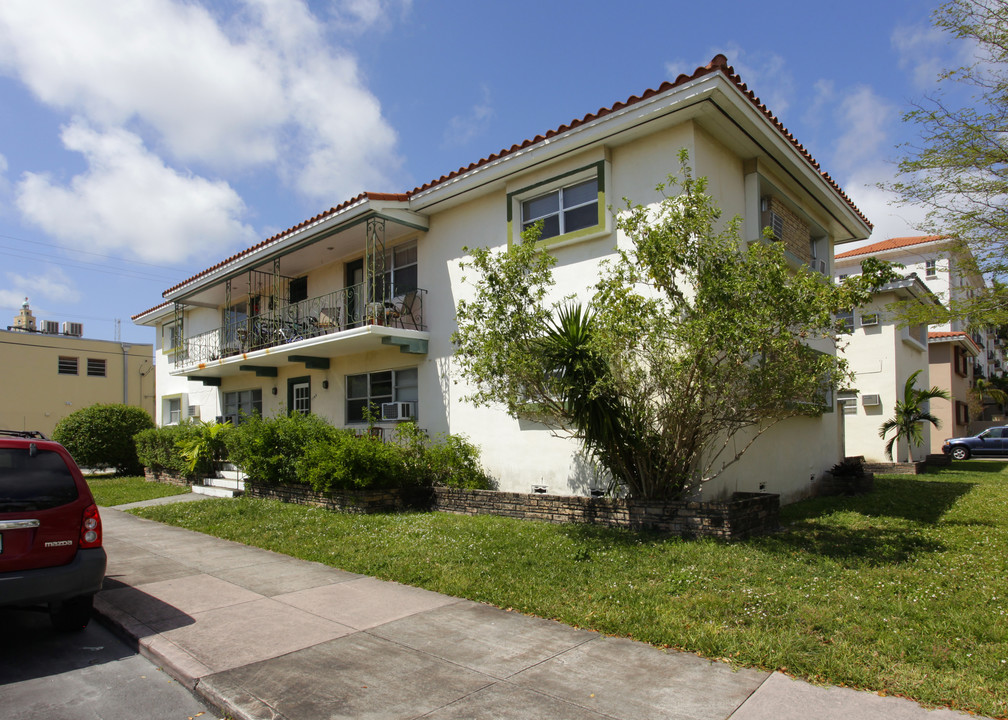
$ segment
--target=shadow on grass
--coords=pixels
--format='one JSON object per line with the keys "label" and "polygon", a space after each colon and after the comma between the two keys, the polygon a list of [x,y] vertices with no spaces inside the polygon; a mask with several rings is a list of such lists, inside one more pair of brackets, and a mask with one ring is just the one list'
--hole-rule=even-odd
{"label": "shadow on grass", "polygon": [[868,517],[897,518],[927,524],[936,524],[948,512],[958,499],[973,489],[975,483],[916,479],[912,476],[888,476],[877,478],[874,491],[865,495],[848,497],[826,497],[804,501],[782,508],[782,522],[786,523],[818,518],[836,512],[854,512]]}
{"label": "shadow on grass", "polygon": [[875,567],[903,564],[921,555],[940,552],[946,549],[945,545],[935,539],[905,528],[855,527],[805,522],[788,528],[784,533],[754,539],[750,541],[762,550],[792,557],[797,553],[808,553],[835,560],[848,567]]}

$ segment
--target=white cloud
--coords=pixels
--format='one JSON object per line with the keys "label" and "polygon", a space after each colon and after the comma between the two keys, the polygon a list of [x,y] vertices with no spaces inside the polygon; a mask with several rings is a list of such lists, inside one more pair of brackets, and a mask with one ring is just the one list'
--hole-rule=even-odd
{"label": "white cloud", "polygon": [[837,173],[852,172],[858,169],[870,169],[877,172],[882,171],[887,166],[893,152],[892,128],[899,123],[899,115],[896,106],[867,86],[857,86],[841,97],[834,122],[839,131],[833,150],[832,165]]}
{"label": "white cloud", "polygon": [[397,6],[402,16],[407,15],[412,7],[412,0],[339,0],[333,3],[331,13],[337,25],[342,28],[357,32],[362,32],[377,26],[383,21],[387,21]]}
{"label": "white cloud", "polygon": [[922,234],[917,227],[924,219],[925,210],[914,206],[903,206],[895,204],[896,196],[877,187],[877,183],[891,181],[891,176],[874,172],[859,172],[846,179],[843,185],[844,189],[854,203],[868,218],[873,224],[873,231],[869,241],[874,242],[894,237],[912,236]]}
{"label": "white cloud", "polygon": [[898,64],[901,69],[910,68],[914,86],[919,90],[924,91],[933,89],[941,72],[945,69],[969,62],[972,48],[966,43],[949,44],[949,34],[929,24],[922,24],[898,26],[892,33],[891,42],[898,55]]}
{"label": "white cloud", "polygon": [[[176,0],[132,0],[127,4],[90,0],[47,0],[47,2],[0,2],[0,70],[20,79],[43,103],[87,118],[93,126],[105,129],[123,128],[145,138],[148,147],[181,163],[199,163],[219,171],[263,167],[274,170],[313,200],[336,202],[363,189],[385,189],[399,168],[395,133],[382,116],[378,101],[363,84],[355,58],[327,45],[322,25],[301,0],[242,0],[239,12],[221,21],[199,3]],[[357,2],[351,8],[363,20],[373,17],[371,3]]]}
{"label": "white cloud", "polygon": [[481,100],[473,105],[466,114],[453,116],[449,121],[442,140],[442,147],[464,146],[484,131],[488,123],[494,114],[490,91],[487,86],[482,86],[481,92],[482,96]]}
{"label": "white cloud", "polygon": [[27,276],[9,272],[5,274],[5,287],[0,287],[0,307],[13,307],[20,308],[26,297],[31,299],[34,313],[37,317],[38,301],[54,303],[75,303],[80,301],[81,294],[71,279],[58,266],[48,265],[44,275]]}
{"label": "white cloud", "polygon": [[245,209],[241,198],[224,182],[215,182],[171,169],[158,158],[147,151],[139,137],[123,130],[96,131],[80,120],[63,129],[62,139],[66,149],[84,154],[89,170],[73,178],[68,185],[60,185],[44,174],[26,173],[17,186],[17,205],[26,219],[68,246],[78,247],[82,244],[99,251],[110,251],[154,262],[177,262],[199,257],[214,257],[238,243],[246,243],[254,239],[254,231],[239,220]]}

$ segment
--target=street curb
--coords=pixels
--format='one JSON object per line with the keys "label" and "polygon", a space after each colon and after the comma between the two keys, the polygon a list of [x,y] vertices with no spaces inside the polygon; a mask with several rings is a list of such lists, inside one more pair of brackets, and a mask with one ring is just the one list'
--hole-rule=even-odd
{"label": "street curb", "polygon": [[[126,643],[129,647],[148,660],[189,691],[194,697],[208,705],[222,716],[242,720],[257,720],[261,717],[280,718],[275,712],[268,716],[257,716],[249,715],[244,708],[230,701],[211,687],[206,688],[205,676],[194,676],[187,672],[171,657],[172,653],[160,650],[156,641],[152,643],[149,639],[159,637],[156,631],[141,623],[131,616],[102,601],[100,594],[96,596],[93,611],[93,618]],[[197,662],[181,649],[168,643],[176,653],[181,653]],[[139,632],[140,628],[147,629],[146,633]]]}

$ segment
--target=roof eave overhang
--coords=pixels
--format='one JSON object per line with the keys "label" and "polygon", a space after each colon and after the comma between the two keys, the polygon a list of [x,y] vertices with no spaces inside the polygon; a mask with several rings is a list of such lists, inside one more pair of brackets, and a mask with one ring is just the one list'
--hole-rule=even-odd
{"label": "roof eave overhang", "polygon": [[174,314],[174,306],[170,303],[164,303],[156,307],[133,316],[131,318],[134,324],[139,326],[156,327],[159,322]]}
{"label": "roof eave overhang", "polygon": [[449,203],[462,194],[502,182],[508,177],[564,155],[603,143],[619,135],[632,132],[647,124],[663,120],[673,123],[717,113],[728,119],[812,196],[846,231],[848,237],[837,238],[837,242],[847,242],[868,237],[872,228],[851,206],[848,200],[838,192],[765,114],[755,107],[752,100],[721,72],[713,72],[610,112],[591,121],[507,154],[411,195],[411,207],[418,212]]}
{"label": "roof eave overhang", "polygon": [[211,269],[163,294],[164,299],[173,302],[180,301],[208,287],[216,285],[249,269],[257,267],[306,245],[319,241],[373,218],[379,218],[405,226],[424,231],[429,227],[428,217],[410,210],[408,201],[373,200],[366,196],[313,222],[306,223],[278,236],[275,240],[265,243]]}

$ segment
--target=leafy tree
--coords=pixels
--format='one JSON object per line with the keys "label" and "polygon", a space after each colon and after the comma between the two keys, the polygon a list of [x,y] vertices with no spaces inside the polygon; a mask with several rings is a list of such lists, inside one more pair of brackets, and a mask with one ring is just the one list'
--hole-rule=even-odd
{"label": "leafy tree", "polygon": [[1008,146],[1003,139],[1008,128],[1008,4],[1003,0],[952,0],[941,5],[932,15],[935,25],[960,40],[971,44],[975,49],[972,63],[941,72],[935,92],[916,103],[903,119],[918,128],[920,140],[903,145],[897,181],[886,187],[898,194],[900,203],[920,206],[928,211],[920,230],[948,237],[959,250],[960,261],[973,265],[972,270],[995,278],[984,292],[952,302],[945,317],[935,317],[934,321],[945,321],[950,317],[968,318],[975,327],[1005,324],[1008,319],[1008,289],[996,279],[1008,269],[1008,215],[1005,204],[1008,193]]}
{"label": "leafy tree", "polygon": [[907,440],[909,459],[913,462],[913,448],[924,443],[922,424],[928,422],[939,429],[941,421],[925,408],[925,403],[933,399],[940,398],[948,400],[950,396],[948,392],[935,386],[929,389],[919,389],[915,387],[916,379],[923,370],[916,370],[906,381],[902,399],[897,401],[893,417],[885,421],[880,427],[879,436],[884,439],[891,430],[897,431],[884,447],[886,458],[893,460],[893,448],[900,439]]}
{"label": "leafy tree", "polygon": [[1008,403],[1008,392],[991,380],[983,378],[977,378],[972,389],[972,396],[971,411],[978,416],[982,414],[988,399],[993,402],[1002,407]]}
{"label": "leafy tree", "polygon": [[155,427],[154,421],[142,408],[120,404],[96,404],[72,413],[58,422],[53,431],[53,438],[67,449],[81,467],[98,468],[113,468],[120,474],[141,474],[144,468],[138,459],[134,436],[141,431]]}
{"label": "leafy tree", "polygon": [[663,199],[652,208],[628,204],[615,223],[631,244],[602,265],[601,277],[586,308],[567,298],[551,299],[553,257],[537,247],[538,231],[533,229],[502,253],[477,247],[463,268],[474,273],[475,297],[458,303],[455,361],[473,389],[467,398],[477,404],[501,403],[512,417],[538,420],[560,435],[576,437],[617,484],[639,499],[658,500],[680,497],[734,464],[765,431],[784,418],[822,413],[828,390],[851,378],[844,361],[834,355],[838,328],[833,312],[867,302],[871,289],[895,277],[889,266],[871,260],[861,275],[837,285],[787,261],[781,242],[740,242],[738,217],[722,223],[720,211],[706,192],[706,178],[693,178],[685,152],[680,153],[681,172],[657,188]]}

